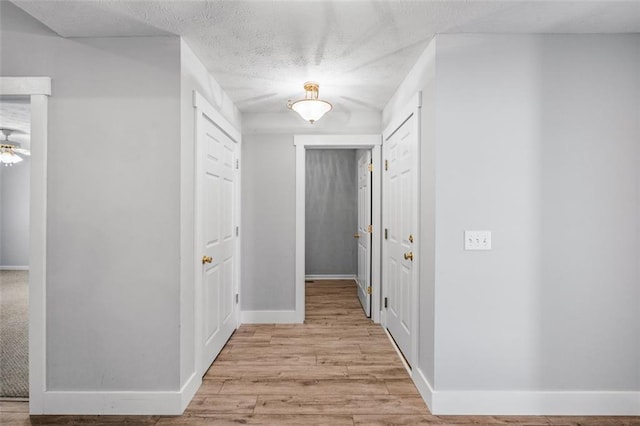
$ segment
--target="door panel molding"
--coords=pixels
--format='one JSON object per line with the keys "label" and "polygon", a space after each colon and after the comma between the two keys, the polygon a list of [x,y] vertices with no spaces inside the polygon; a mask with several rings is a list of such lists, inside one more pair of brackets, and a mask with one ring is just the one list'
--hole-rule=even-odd
{"label": "door panel molding", "polygon": [[[214,342],[216,347],[220,345],[218,333],[229,334],[229,327],[236,329],[240,323],[239,306],[236,302],[235,295],[239,294],[240,270],[240,237],[235,232],[236,227],[240,227],[240,175],[239,169],[241,148],[241,135],[199,92],[193,91],[193,105],[196,110],[195,131],[195,150],[196,160],[194,178],[195,185],[194,208],[194,262],[195,274],[194,305],[195,375],[200,378],[212,361],[209,354],[205,360],[205,346],[218,337]],[[231,304],[231,310],[226,308],[214,313],[216,317],[211,317],[212,312],[203,312],[203,298],[207,296],[216,301],[225,300]],[[201,209],[207,205],[232,205],[231,209],[223,209],[218,217],[202,218]],[[204,254],[202,250],[215,251],[215,255],[207,254],[213,258],[213,263],[203,266],[201,259]],[[204,185],[210,186],[215,193],[210,197],[202,197]],[[218,278],[205,288],[204,278],[214,276]],[[210,173],[206,165],[216,164],[215,173]],[[223,247],[229,244],[234,245],[230,253]],[[203,177],[207,172],[207,180]]]}
{"label": "door panel molding", "polygon": [[371,283],[371,234],[368,228],[371,223],[371,208],[372,170],[370,165],[372,164],[372,154],[371,150],[356,150],[356,157],[357,169],[356,173],[357,193],[357,209],[358,213],[356,234],[357,240],[357,247],[358,265],[356,282],[358,286],[358,298],[368,318],[371,317],[371,296],[369,287]]}
{"label": "door panel molding", "polygon": [[305,195],[306,149],[372,149],[373,169],[372,222],[373,226],[372,239],[372,321],[380,323],[381,295],[381,203],[381,146],[382,142],[380,134],[368,135],[337,135],[294,135],[294,145],[296,149],[296,180],[295,199],[296,207],[295,220],[296,238],[295,251],[295,322],[300,323],[304,322],[305,316]]}
{"label": "door panel molding", "polygon": [[[408,340],[410,346],[408,352],[404,354],[413,368],[418,358],[418,342],[419,331],[418,327],[419,297],[419,282],[420,272],[419,268],[420,244],[419,238],[410,244],[406,240],[410,231],[416,237],[420,235],[419,210],[419,196],[420,174],[419,160],[420,156],[420,128],[421,92],[419,91],[413,96],[399,112],[395,114],[383,132],[383,154],[386,149],[388,143],[404,125],[411,125],[409,131],[415,139],[414,152],[410,153],[413,159],[411,166],[413,168],[412,181],[408,183],[413,193],[411,211],[412,230],[402,229],[399,235],[395,235],[393,229],[389,233],[389,242],[396,238],[397,245],[406,245],[416,260],[411,263],[411,270],[413,282],[411,289],[411,295],[407,298],[410,306],[404,307],[409,309],[410,314],[404,318],[411,332]],[[385,196],[385,203],[398,199],[393,192],[389,192],[390,182],[383,176],[383,192]],[[390,288],[390,282],[384,282],[382,292],[385,297],[392,291],[397,292],[398,288]],[[382,257],[383,278],[387,273],[383,268],[390,267],[385,260],[387,255],[383,250]],[[382,323],[386,329],[388,325],[387,310],[382,309]],[[398,257],[397,268],[397,274],[401,273],[403,259]],[[399,192],[407,185],[396,188]],[[385,227],[390,219],[384,218]],[[401,185],[400,179],[396,184]],[[385,157],[383,161],[388,161]],[[418,371],[414,367],[413,371]],[[413,118],[411,122],[407,122]]]}

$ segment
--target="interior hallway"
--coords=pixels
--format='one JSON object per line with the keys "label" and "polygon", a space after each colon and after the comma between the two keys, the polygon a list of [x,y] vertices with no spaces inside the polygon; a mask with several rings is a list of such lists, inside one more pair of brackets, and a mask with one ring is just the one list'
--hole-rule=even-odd
{"label": "interior hallway", "polygon": [[466,416],[431,416],[382,328],[365,317],[357,299],[355,281],[317,281],[306,286],[306,324],[288,325],[243,325],[237,330],[204,377],[204,383],[182,417],[153,416],[41,416],[29,418],[27,402],[0,402],[0,425],[61,424],[219,425],[230,424],[311,425],[367,425],[400,424],[460,425],[468,424],[569,425],[640,425],[639,417],[546,417]]}

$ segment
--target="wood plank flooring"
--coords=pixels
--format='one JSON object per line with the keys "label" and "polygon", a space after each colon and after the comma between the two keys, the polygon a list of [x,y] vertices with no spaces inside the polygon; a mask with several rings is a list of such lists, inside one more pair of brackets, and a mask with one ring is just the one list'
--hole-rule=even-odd
{"label": "wood plank flooring", "polygon": [[355,283],[351,281],[317,281],[307,285],[306,324],[292,325],[242,325],[232,337],[204,377],[204,382],[183,416],[28,416],[28,404],[23,402],[0,402],[0,425],[136,424],[145,425],[197,425],[256,424],[285,425],[374,425],[397,424],[460,425],[612,425],[640,426],[640,417],[573,417],[432,416],[417,391],[383,330],[365,317],[357,299]]}

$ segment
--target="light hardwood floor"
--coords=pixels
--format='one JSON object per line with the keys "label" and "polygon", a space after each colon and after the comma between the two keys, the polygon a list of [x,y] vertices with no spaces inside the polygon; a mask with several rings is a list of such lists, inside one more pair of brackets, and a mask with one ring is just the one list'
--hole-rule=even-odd
{"label": "light hardwood floor", "polygon": [[49,424],[145,424],[168,425],[254,424],[289,425],[369,425],[402,424],[457,425],[604,425],[640,425],[640,417],[574,417],[434,416],[430,414],[383,330],[365,317],[357,299],[355,283],[351,281],[318,281],[307,285],[307,318],[304,325],[243,325],[237,330],[204,377],[204,383],[182,417],[145,416],[41,416],[28,418],[26,402],[0,402],[0,425]]}

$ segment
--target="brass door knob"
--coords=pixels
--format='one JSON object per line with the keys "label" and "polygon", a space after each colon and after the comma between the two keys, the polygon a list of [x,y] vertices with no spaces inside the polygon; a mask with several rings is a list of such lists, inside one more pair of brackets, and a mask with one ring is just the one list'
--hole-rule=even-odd
{"label": "brass door knob", "polygon": [[405,260],[409,260],[413,261],[413,253],[411,252],[409,252],[404,254],[404,258]]}
{"label": "brass door knob", "polygon": [[210,256],[206,256],[205,254],[202,259],[202,264],[211,263],[213,262],[213,258]]}
{"label": "brass door knob", "polygon": [[354,236],[354,238],[358,239],[360,236],[358,233],[355,233]]}

